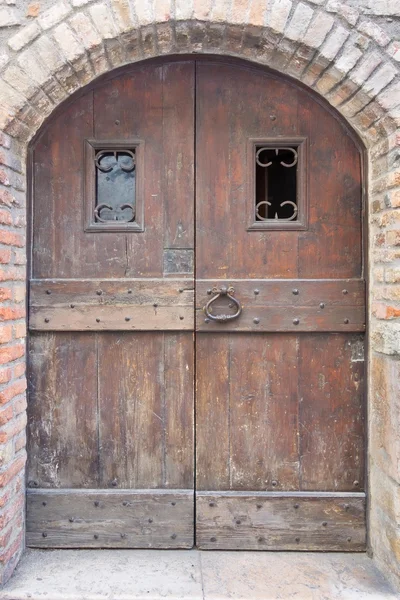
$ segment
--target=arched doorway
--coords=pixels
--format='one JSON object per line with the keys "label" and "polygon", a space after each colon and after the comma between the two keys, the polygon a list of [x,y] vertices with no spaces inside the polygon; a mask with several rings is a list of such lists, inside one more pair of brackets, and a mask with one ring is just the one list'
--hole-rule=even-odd
{"label": "arched doorway", "polygon": [[138,64],[86,89],[47,124],[32,145],[32,251],[30,293],[30,370],[27,526],[27,545],[46,547],[184,547],[248,549],[357,550],[365,548],[364,437],[364,358],[365,302],[362,231],[361,149],[341,119],[302,87],[254,66],[228,60],[182,58]]}

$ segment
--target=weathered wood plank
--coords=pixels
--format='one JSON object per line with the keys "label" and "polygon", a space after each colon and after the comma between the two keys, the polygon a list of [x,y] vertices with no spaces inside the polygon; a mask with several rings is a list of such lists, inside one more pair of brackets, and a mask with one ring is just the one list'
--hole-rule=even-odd
{"label": "weathered wood plank", "polygon": [[197,279],[196,284],[196,307],[200,309],[214,294],[209,291],[222,286],[233,287],[235,291],[234,295],[246,308],[267,306],[288,307],[319,307],[320,303],[324,303],[327,308],[341,306],[345,307],[364,306],[365,302],[365,281],[361,279],[234,279]]}
{"label": "weathered wood plank", "polygon": [[31,547],[66,548],[189,548],[193,546],[194,499],[192,490],[142,490],[133,492],[132,490],[43,490],[28,490],[26,533],[27,545]]}
{"label": "weathered wood plank", "polygon": [[299,365],[299,419],[300,423],[299,430],[301,473],[301,490],[323,490],[360,491],[364,489],[365,458],[364,454],[365,442],[365,413],[366,409],[364,395],[364,340],[362,335],[333,334],[324,336],[307,334],[300,336]]}
{"label": "weathered wood plank", "polygon": [[120,331],[173,330],[193,330],[194,326],[193,306],[159,306],[155,307],[148,305],[121,305],[102,305],[94,307],[89,305],[77,305],[72,307],[31,307],[29,321],[30,330],[51,331]]}
{"label": "weathered wood plank", "polygon": [[366,543],[365,502],[364,494],[305,494],[299,493],[283,494],[248,492],[212,492],[206,493],[196,492],[196,541],[199,548],[206,549],[219,549],[337,551],[364,551]]}
{"label": "weathered wood plank", "polygon": [[38,307],[70,307],[71,302],[77,305],[99,306],[120,304],[129,306],[133,305],[152,305],[156,303],[160,306],[189,306],[193,305],[194,289],[194,280],[187,278],[172,278],[168,279],[152,278],[145,278],[141,279],[53,279],[31,280],[29,289],[30,305]]}
{"label": "weathered wood plank", "polygon": [[[301,306],[289,307],[265,306],[243,307],[242,312],[237,319],[224,321],[214,321],[206,317],[202,309],[196,310],[196,331],[209,331],[214,333],[224,331],[247,332],[365,332],[365,309],[361,306],[349,306],[345,307],[339,306],[320,308],[317,304],[314,308]],[[236,309],[221,306],[214,310],[212,314],[232,314]]]}
{"label": "weathered wood plank", "polygon": [[38,487],[77,487],[88,488],[97,487],[98,481],[97,383],[96,334],[68,333],[35,333],[29,337],[29,384],[27,432],[28,436],[28,453],[27,476],[28,485]]}

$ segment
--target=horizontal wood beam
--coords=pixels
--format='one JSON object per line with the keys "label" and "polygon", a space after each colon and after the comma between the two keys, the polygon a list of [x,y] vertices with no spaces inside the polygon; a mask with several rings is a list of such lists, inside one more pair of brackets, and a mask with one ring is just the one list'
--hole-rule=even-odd
{"label": "horizontal wood beam", "polygon": [[294,493],[230,492],[196,492],[196,542],[198,547],[204,549],[338,551],[364,551],[366,546],[365,495],[360,493]]}
{"label": "horizontal wood beam", "polygon": [[27,493],[27,507],[26,538],[27,546],[53,548],[189,548],[193,547],[194,513],[194,490],[137,490],[29,489]]}
{"label": "horizontal wood beam", "polygon": [[137,279],[135,280],[32,280],[30,286],[29,315],[29,326],[31,330],[50,331],[94,331],[187,330],[194,330],[194,284],[192,279]]}
{"label": "horizontal wood beam", "polygon": [[[196,285],[196,327],[198,331],[218,332],[222,331],[281,332],[365,332],[365,282],[361,280],[306,280],[300,279],[280,280],[197,280]],[[205,315],[204,306],[222,286],[234,289],[233,297],[242,305],[242,312],[237,319],[222,321],[215,321]],[[235,313],[236,308],[226,295],[222,296],[211,305],[212,314],[218,315]]]}

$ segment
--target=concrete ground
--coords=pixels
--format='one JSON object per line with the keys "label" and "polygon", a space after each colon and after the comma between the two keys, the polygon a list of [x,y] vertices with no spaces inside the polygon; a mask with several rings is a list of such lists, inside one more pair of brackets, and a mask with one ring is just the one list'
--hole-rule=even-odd
{"label": "concrete ground", "polygon": [[0,593],[0,600],[223,600],[227,599],[248,600],[287,600],[375,600],[400,598],[400,593],[395,593],[371,560],[364,554],[318,553],[221,552],[143,550],[27,550],[15,574]]}

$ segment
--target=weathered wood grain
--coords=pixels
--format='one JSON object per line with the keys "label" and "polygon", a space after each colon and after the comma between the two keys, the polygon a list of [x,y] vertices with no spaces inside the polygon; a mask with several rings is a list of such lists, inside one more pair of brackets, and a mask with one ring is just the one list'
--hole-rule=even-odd
{"label": "weathered wood grain", "polygon": [[27,496],[27,510],[26,537],[28,546],[33,547],[64,548],[191,548],[193,544],[193,531],[194,507],[192,490],[142,490],[138,491],[126,490],[111,491],[63,489],[65,490],[29,490]]}
{"label": "weathered wood grain", "polygon": [[283,494],[246,492],[211,492],[207,493],[196,492],[196,539],[198,547],[204,549],[263,550],[352,551],[365,551],[366,539],[365,508],[365,494],[311,494],[292,493]]}

